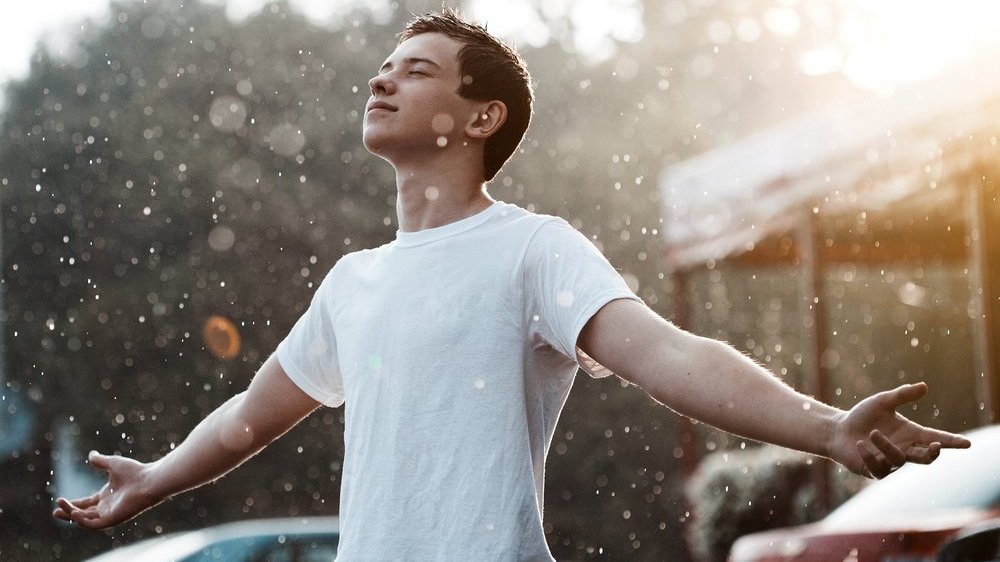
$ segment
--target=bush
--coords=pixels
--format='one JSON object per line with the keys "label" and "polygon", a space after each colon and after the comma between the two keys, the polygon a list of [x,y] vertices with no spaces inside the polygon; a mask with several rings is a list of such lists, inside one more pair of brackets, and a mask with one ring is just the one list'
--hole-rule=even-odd
{"label": "bush", "polygon": [[695,473],[685,486],[685,494],[691,509],[691,519],[687,527],[687,541],[693,557],[704,562],[722,562],[726,560],[730,547],[738,537],[748,533],[774,528],[801,524],[816,520],[824,515],[817,499],[817,489],[813,480],[814,464],[822,461],[813,456],[770,445],[746,449],[717,452],[704,458]]}

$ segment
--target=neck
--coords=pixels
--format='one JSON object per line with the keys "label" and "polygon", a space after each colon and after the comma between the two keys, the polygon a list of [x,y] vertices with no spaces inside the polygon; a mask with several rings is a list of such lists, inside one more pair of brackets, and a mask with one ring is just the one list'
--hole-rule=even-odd
{"label": "neck", "polygon": [[464,169],[460,167],[419,166],[419,169],[404,167],[396,167],[397,198],[397,214],[400,230],[406,232],[412,232],[442,226],[471,216],[489,207],[494,201],[487,192],[482,179],[481,171]]}

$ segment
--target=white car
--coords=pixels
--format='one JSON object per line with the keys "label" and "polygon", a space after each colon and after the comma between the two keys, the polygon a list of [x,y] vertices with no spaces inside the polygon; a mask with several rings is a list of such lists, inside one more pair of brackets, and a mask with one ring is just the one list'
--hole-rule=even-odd
{"label": "white car", "polygon": [[176,533],[144,540],[103,553],[84,562],[332,562],[336,555],[339,538],[339,519],[335,517],[300,517],[250,520],[223,524],[202,529]]}

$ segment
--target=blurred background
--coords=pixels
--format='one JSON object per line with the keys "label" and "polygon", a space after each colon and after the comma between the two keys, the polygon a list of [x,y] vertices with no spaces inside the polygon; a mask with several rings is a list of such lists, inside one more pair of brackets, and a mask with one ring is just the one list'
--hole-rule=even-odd
{"label": "blurred background", "polygon": [[[3,340],[0,385],[0,557],[4,560],[74,560],[143,538],[242,518],[336,514],[339,497],[343,412],[324,408],[238,471],[112,531],[89,534],[51,520],[52,496],[85,494],[102,481],[84,463],[90,448],[154,460],[169,452],[206,414],[241,389],[306,307],[316,286],[340,255],[393,240],[396,227],[394,178],[388,165],[365,152],[360,139],[361,112],[372,77],[411,14],[441,8],[433,1],[92,0],[73,2],[40,1],[1,7],[0,224]],[[472,0],[450,3],[519,47],[534,77],[537,97],[536,117],[518,154],[489,187],[496,199],[564,217],[596,243],[646,303],[688,330],[729,341],[796,387],[842,407],[901,383],[928,380],[931,394],[905,415],[949,430],[963,431],[995,421],[1000,345],[1000,203],[998,197],[1000,86],[996,3],[802,0]],[[863,484],[823,461],[775,451],[685,420],[618,380],[580,377],[561,418],[547,464],[545,532],[558,560],[715,560],[739,533],[819,518]]]}

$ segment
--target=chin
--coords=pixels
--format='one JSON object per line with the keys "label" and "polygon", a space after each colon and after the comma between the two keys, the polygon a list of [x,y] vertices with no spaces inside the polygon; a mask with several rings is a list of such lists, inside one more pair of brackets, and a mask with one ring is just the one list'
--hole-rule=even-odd
{"label": "chin", "polygon": [[362,136],[363,146],[371,153],[377,155],[381,155],[385,147],[387,139],[379,136],[369,129],[365,129]]}

